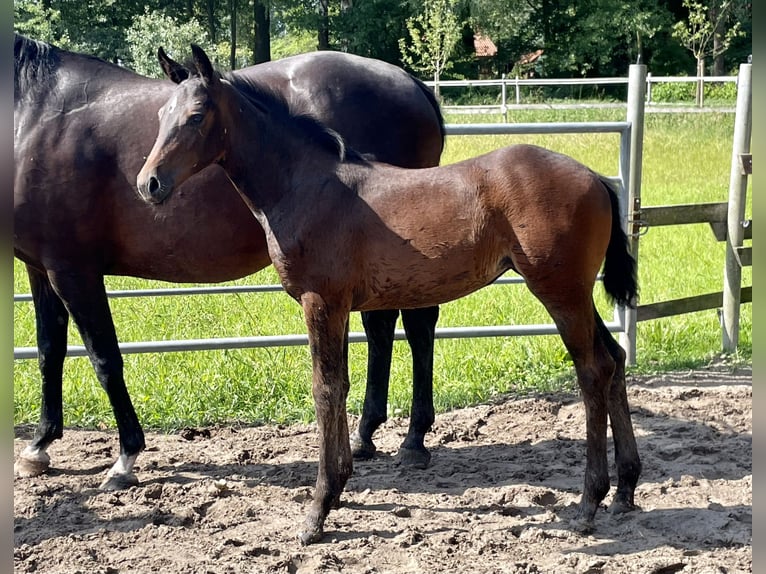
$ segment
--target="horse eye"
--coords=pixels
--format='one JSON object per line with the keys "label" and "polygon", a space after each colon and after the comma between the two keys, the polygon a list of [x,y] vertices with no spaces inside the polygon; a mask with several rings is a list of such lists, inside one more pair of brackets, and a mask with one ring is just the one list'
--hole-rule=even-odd
{"label": "horse eye", "polygon": [[196,113],[191,115],[188,119],[188,124],[193,126],[200,125],[204,119],[204,115],[200,113]]}

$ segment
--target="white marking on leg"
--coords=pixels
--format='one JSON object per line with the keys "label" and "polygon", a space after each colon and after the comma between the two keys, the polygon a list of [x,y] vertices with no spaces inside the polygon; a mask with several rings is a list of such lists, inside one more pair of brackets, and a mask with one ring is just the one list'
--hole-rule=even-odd
{"label": "white marking on leg", "polygon": [[138,455],[137,454],[128,456],[128,455],[121,454],[111,469],[107,472],[107,477],[110,478],[117,476],[133,475],[133,471],[132,470]]}
{"label": "white marking on leg", "polygon": [[46,453],[47,447],[36,447],[29,445],[21,452],[20,457],[26,460],[36,462],[46,463],[46,464],[50,462],[50,456]]}

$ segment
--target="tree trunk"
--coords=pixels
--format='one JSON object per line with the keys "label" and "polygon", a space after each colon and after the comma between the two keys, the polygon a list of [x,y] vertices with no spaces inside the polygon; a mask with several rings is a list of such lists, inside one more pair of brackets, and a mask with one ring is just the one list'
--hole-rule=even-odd
{"label": "tree trunk", "polygon": [[232,70],[236,69],[236,53],[237,31],[237,0],[229,0],[230,22],[230,69]]}
{"label": "tree trunk", "polygon": [[210,38],[212,44],[216,44],[217,42],[216,26],[215,17],[215,0],[207,0],[206,4],[208,24],[208,30]]}
{"label": "tree trunk", "polygon": [[191,19],[192,18],[194,18],[194,4],[193,0],[186,0],[186,9],[187,17]]}
{"label": "tree trunk", "polygon": [[702,107],[704,98],[704,84],[702,79],[704,76],[705,69],[704,68],[704,57],[699,56],[697,60],[697,73],[698,79],[696,85],[695,103],[698,107]]}
{"label": "tree trunk", "polygon": [[266,3],[267,0],[254,0],[254,21],[255,25],[253,59],[254,64],[270,61],[270,10]]}
{"label": "tree trunk", "polygon": [[329,50],[329,0],[319,0],[318,7],[319,12],[318,27],[318,39],[317,50]]}
{"label": "tree trunk", "polygon": [[721,32],[718,30],[714,33],[713,40],[713,54],[715,54],[713,64],[712,75],[717,76],[725,75],[725,62],[722,47],[723,40]]}

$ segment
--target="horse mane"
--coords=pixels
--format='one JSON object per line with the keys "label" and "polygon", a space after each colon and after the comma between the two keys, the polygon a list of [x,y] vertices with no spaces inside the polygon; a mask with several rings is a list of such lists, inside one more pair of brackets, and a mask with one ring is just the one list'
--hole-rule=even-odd
{"label": "horse mane", "polygon": [[58,48],[44,42],[30,39],[15,32],[14,43],[14,103],[18,102],[22,97],[28,97],[38,93],[50,92],[56,85],[56,71],[60,62]]}
{"label": "horse mane", "polygon": [[312,142],[335,155],[342,161],[366,162],[365,158],[359,153],[347,146],[343,137],[336,131],[327,126],[314,116],[304,111],[300,110],[283,95],[270,87],[259,84],[250,79],[230,73],[226,73],[220,76],[233,85],[248,102],[278,122],[295,127]]}

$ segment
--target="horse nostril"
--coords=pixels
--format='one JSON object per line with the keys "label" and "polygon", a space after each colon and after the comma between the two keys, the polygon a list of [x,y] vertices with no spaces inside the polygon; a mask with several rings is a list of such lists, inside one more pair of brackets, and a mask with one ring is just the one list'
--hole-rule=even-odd
{"label": "horse nostril", "polygon": [[157,194],[161,190],[161,186],[159,180],[153,176],[149,178],[148,186],[148,190],[149,194],[153,196]]}

